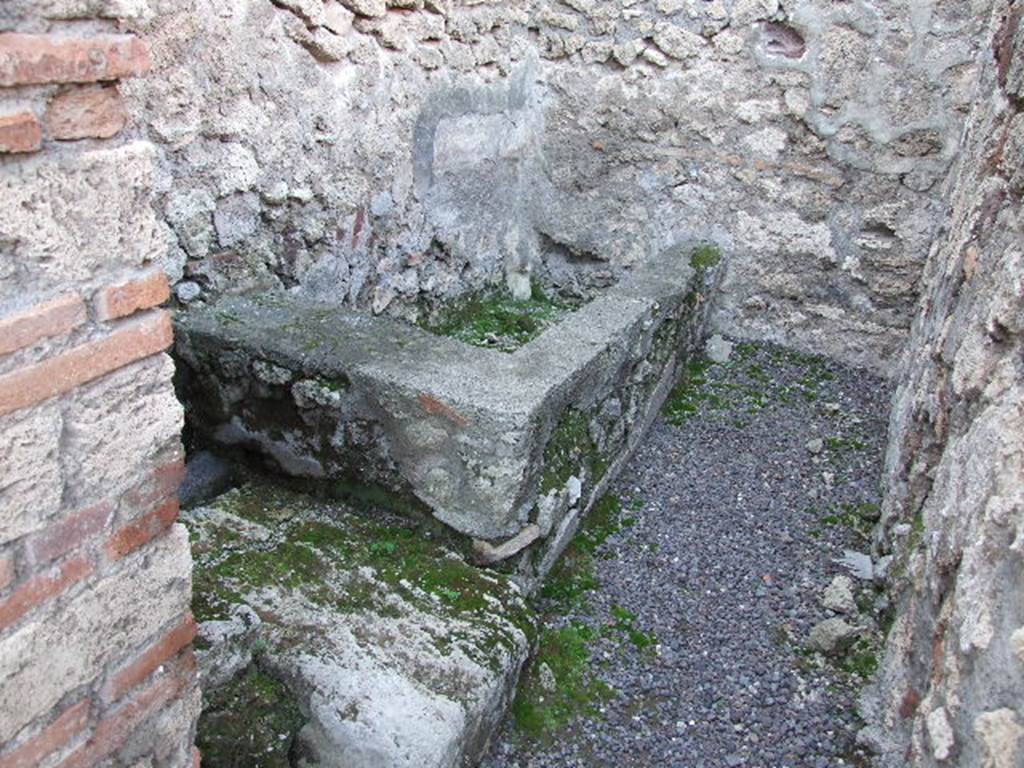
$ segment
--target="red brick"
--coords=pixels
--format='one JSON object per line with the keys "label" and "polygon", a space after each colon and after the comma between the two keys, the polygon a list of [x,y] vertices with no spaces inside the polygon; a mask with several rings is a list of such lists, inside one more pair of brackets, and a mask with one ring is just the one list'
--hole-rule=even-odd
{"label": "red brick", "polygon": [[116,560],[121,558],[156,538],[175,522],[178,516],[179,508],[178,500],[174,498],[152,512],[122,528],[113,534],[107,544],[107,552],[109,557]]}
{"label": "red brick", "polygon": [[192,616],[188,615],[181,623],[147,649],[134,661],[115,674],[103,688],[102,697],[108,701],[115,701],[142,683],[160,667],[178,654],[193,641],[197,631],[197,624]]}
{"label": "red brick", "polygon": [[165,668],[165,673],[131,697],[98,724],[91,739],[59,764],[57,768],[90,768],[115,752],[149,716],[165,707],[189,688],[196,685],[196,666],[194,654],[188,649]]}
{"label": "red brick", "polygon": [[41,147],[42,141],[41,125],[35,115],[29,112],[23,112],[12,115],[0,117],[0,153],[29,153],[38,151]]}
{"label": "red brick", "polygon": [[90,703],[87,699],[68,708],[48,726],[20,747],[0,757],[0,768],[36,768],[44,758],[69,744],[75,737],[83,732],[89,721]]}
{"label": "red brick", "polygon": [[46,572],[30,579],[15,589],[4,601],[0,602],[0,631],[17,621],[26,614],[91,574],[94,569],[92,562],[86,556],[80,556]]}
{"label": "red brick", "polygon": [[0,355],[4,355],[28,346],[41,339],[66,333],[83,323],[86,318],[85,303],[75,294],[66,294],[4,318],[0,319]]}
{"label": "red brick", "polygon": [[170,497],[176,495],[185,476],[185,461],[179,445],[179,449],[171,452],[173,457],[155,468],[148,478],[124,494],[121,499],[123,507],[133,508],[143,510],[166,500]]}
{"label": "red brick", "polygon": [[13,583],[16,577],[16,570],[14,557],[12,551],[8,551],[0,556],[0,591],[6,589],[9,585]]}
{"label": "red brick", "polygon": [[113,80],[143,74],[150,66],[148,47],[133,35],[101,35],[88,38],[41,34],[0,33],[0,86],[72,83],[88,83]]}
{"label": "red brick", "polygon": [[147,309],[163,303],[170,297],[170,288],[165,274],[160,270],[154,270],[138,278],[121,284],[108,287],[100,291],[96,300],[96,309],[99,319],[107,320],[125,317],[143,309]]}
{"label": "red brick", "polygon": [[127,123],[127,115],[122,98],[115,87],[85,87],[63,92],[55,97],[49,104],[44,118],[48,134],[52,138],[58,140],[74,140],[92,138],[111,138],[120,132]]}
{"label": "red brick", "polygon": [[33,564],[45,564],[71,551],[104,529],[110,521],[113,511],[113,503],[103,502],[75,513],[58,523],[37,534],[30,536],[25,545],[26,558]]}
{"label": "red brick", "polygon": [[102,376],[135,361],[163,351],[173,342],[173,331],[169,315],[164,311],[158,311],[121,328],[103,339],[85,344],[26,368],[0,376],[0,416],[34,405]]}

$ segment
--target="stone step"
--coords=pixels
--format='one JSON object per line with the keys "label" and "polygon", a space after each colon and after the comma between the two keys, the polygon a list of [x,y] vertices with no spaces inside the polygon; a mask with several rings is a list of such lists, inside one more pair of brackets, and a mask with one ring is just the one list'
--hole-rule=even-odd
{"label": "stone step", "polygon": [[[251,483],[182,514],[191,535],[195,563],[193,609],[200,626],[197,648],[206,707],[197,741],[207,763],[254,764],[330,768],[448,768],[475,764],[509,704],[535,635],[534,617],[517,585],[508,577],[473,567],[438,534],[415,527],[406,519],[381,515],[371,518],[339,503],[322,501],[263,483]],[[252,763],[240,758],[248,749]]]}

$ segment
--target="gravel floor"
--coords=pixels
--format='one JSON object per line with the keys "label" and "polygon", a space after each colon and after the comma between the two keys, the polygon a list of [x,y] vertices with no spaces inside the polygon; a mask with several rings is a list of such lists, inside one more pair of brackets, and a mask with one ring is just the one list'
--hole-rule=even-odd
{"label": "gravel floor", "polygon": [[[484,768],[522,766],[646,766],[798,768],[870,764],[852,746],[858,724],[854,703],[861,681],[846,658],[827,659],[804,649],[811,627],[831,614],[821,606],[820,593],[845,568],[834,561],[847,549],[867,550],[866,540],[855,528],[867,529],[878,498],[890,389],[870,375],[768,346],[738,345],[728,363],[694,370],[689,390],[676,395],[668,417],[676,426],[660,420],[614,487],[633,521],[602,544],[594,560],[598,586],[570,609],[543,603],[549,628],[580,621],[594,627],[608,626],[618,605],[636,615],[631,626],[656,638],[656,645],[642,650],[616,633],[599,633],[590,650],[592,674],[615,690],[597,711],[539,739],[525,736],[511,716],[496,736]],[[861,606],[882,600],[867,583],[857,582]],[[871,627],[873,620],[864,614],[850,621]],[[871,653],[859,659],[870,670]]]}

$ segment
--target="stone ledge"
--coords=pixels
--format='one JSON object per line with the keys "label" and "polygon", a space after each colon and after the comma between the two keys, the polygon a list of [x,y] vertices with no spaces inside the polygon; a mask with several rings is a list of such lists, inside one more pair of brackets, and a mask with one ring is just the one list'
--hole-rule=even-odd
{"label": "stone ledge", "polygon": [[389,318],[374,317],[285,293],[229,298],[178,319],[178,353],[188,368],[184,390],[195,429],[215,441],[256,450],[286,473],[319,481],[373,483],[422,502],[435,517],[461,533],[488,542],[502,542],[536,523],[543,539],[560,528],[568,513],[584,511],[595,498],[609,471],[627,454],[656,412],[679,366],[700,341],[707,304],[699,294],[709,291],[718,270],[690,266],[690,251],[678,248],[635,269],[628,277],[511,355],[472,347]]}

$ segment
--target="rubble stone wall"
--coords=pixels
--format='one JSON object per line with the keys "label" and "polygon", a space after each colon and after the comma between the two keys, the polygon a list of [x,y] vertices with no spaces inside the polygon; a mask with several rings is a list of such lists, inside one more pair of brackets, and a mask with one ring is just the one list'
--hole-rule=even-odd
{"label": "rubble stone wall", "polygon": [[886,371],[905,341],[918,295],[919,275],[943,213],[939,188],[956,150],[976,78],[977,44],[992,0],[711,0],[512,0],[138,0],[133,28],[153,43],[153,72],[126,88],[145,135],[160,147],[159,207],[170,247],[167,265],[183,303],[206,299],[226,290],[299,285],[344,302],[400,315],[414,314],[418,305],[506,279],[513,288],[538,273],[572,293],[608,279],[608,273],[685,240],[711,239],[729,255],[728,275],[714,316],[721,331],[785,342]]}
{"label": "rubble stone wall", "polygon": [[143,74],[150,63],[145,41],[122,30],[116,19],[132,13],[132,2],[56,0],[26,3],[14,0],[0,4],[0,767],[39,768],[104,765],[191,766],[198,759],[192,745],[199,698],[191,643],[196,627],[189,612],[191,561],[187,533],[176,523],[178,483],[183,472],[182,413],[171,383],[173,364],[164,351],[173,340],[169,313],[156,307],[170,296],[168,281],[157,265],[166,249],[151,205],[154,147],[131,138],[121,91],[125,79]]}
{"label": "rubble stone wall", "polygon": [[883,766],[968,766],[1010,768],[1024,764],[1024,491],[1024,113],[1024,2],[1000,0],[986,32],[985,62],[960,161],[946,184],[949,203],[948,226],[933,251],[924,274],[924,296],[902,367],[892,420],[887,469],[888,494],[878,543],[879,553],[894,556],[891,571],[897,612],[878,680],[865,703],[870,729],[864,734],[884,750]]}

